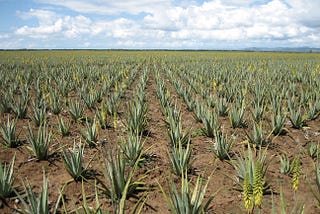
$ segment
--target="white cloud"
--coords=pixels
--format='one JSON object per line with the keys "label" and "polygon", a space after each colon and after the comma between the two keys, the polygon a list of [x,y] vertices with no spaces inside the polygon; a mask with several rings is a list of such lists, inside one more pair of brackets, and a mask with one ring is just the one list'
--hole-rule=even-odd
{"label": "white cloud", "polygon": [[240,7],[238,6],[247,7],[253,5],[257,5],[264,4],[269,1],[267,0],[223,0],[224,4],[231,5],[231,6],[235,6]]}
{"label": "white cloud", "polygon": [[17,15],[23,19],[25,19],[36,18],[39,22],[40,25],[49,25],[53,23],[54,21],[58,16],[55,12],[47,10],[37,9],[32,9],[32,8],[27,12],[25,12],[17,11]]}
{"label": "white cloud", "polygon": [[[196,1],[150,0],[141,0],[137,1],[125,0],[112,1],[106,0],[81,0],[77,1],[73,0],[36,0],[36,2],[52,5],[52,9],[31,9],[26,12],[17,12],[18,16],[24,20],[33,19],[38,20],[36,24],[23,25],[15,30],[15,36],[20,37],[38,39],[49,42],[54,39],[73,42],[76,46],[89,47],[97,47],[97,44],[115,48],[127,47],[148,48],[199,48],[211,48],[234,45],[241,47],[253,45],[268,46],[275,46],[279,45],[286,46],[303,46],[307,45],[319,47],[320,41],[320,1],[303,0],[208,0],[201,3]],[[77,15],[61,14],[61,6],[73,11]],[[60,9],[53,9],[59,5]]]}
{"label": "white cloud", "polygon": [[68,38],[75,38],[81,35],[91,33],[90,25],[92,24],[91,20],[85,17],[80,15],[81,16],[72,17],[68,16],[64,17],[63,21],[64,19],[63,26],[64,24],[66,31],[65,29],[64,35]]}
{"label": "white cloud", "polygon": [[111,37],[117,39],[124,39],[134,37],[136,33],[137,29],[137,25],[132,21],[125,18],[120,18],[112,20],[101,20],[93,22],[90,18],[80,15],[75,16],[61,15],[55,13],[51,11],[41,10],[37,14],[38,10],[32,9],[28,12],[22,13],[19,15],[25,19],[32,18],[36,18],[38,21],[38,26],[34,27],[28,26],[24,26],[16,29],[15,34],[19,36],[26,36],[31,38],[44,39],[46,40],[54,38],[79,39],[85,36],[88,37],[92,37],[96,36],[103,35],[107,37]]}
{"label": "white cloud", "polygon": [[304,25],[308,26],[309,27],[313,27],[320,28],[320,12],[319,14],[320,6],[320,1],[318,0],[286,0],[287,4],[291,6],[293,11],[295,12],[295,19]]}
{"label": "white cloud", "polygon": [[40,10],[30,9],[30,12],[19,13],[19,15],[25,19],[34,18],[38,20],[39,25],[35,27],[25,26],[16,29],[15,34],[22,36],[28,36],[32,38],[36,38],[47,39],[54,37],[60,37],[62,33],[62,35],[68,38],[75,38],[84,34],[87,34],[91,32],[90,30],[91,20],[81,15],[75,16],[75,17],[59,15],[51,11],[45,10]]}
{"label": "white cloud", "polygon": [[0,34],[0,39],[7,39],[11,36],[9,34]]}
{"label": "white cloud", "polygon": [[16,34],[22,36],[28,36],[32,38],[46,38],[50,36],[61,32],[62,28],[62,20],[60,19],[59,18],[56,22],[51,25],[41,25],[37,27],[34,27],[24,26],[20,28],[15,31]]}
{"label": "white cloud", "polygon": [[77,12],[86,13],[95,13],[107,15],[108,14],[128,13],[133,14],[138,14],[143,12],[147,13],[151,13],[160,8],[166,8],[170,6],[172,1],[170,0],[140,0],[136,1],[130,0],[115,0],[117,1],[109,0],[52,0],[35,0],[36,2],[54,5],[62,6]]}
{"label": "white cloud", "polygon": [[23,42],[21,38],[19,39],[11,39],[12,37],[8,38],[4,40],[1,40],[0,43],[0,48],[3,49],[14,49],[21,48],[23,44]]}
{"label": "white cloud", "polygon": [[89,42],[85,42],[81,45],[84,47],[90,47],[91,43]]}
{"label": "white cloud", "polygon": [[[150,26],[152,21],[152,26],[162,26],[158,28],[163,30],[164,20],[167,26],[174,26],[175,31],[171,33],[172,39],[179,39],[183,40],[190,39],[206,40],[229,41],[254,41],[258,40],[262,43],[266,41],[292,39],[296,37],[304,37],[309,34],[314,35],[313,30],[308,26],[297,22],[295,17],[298,10],[284,2],[279,0],[267,1],[225,1],[216,0],[205,2],[201,5],[184,8],[177,7],[166,10],[165,12],[161,11],[161,15],[156,13],[145,18],[146,26]],[[312,38],[315,42],[317,37],[312,37],[308,36],[309,40]],[[167,19],[162,19],[163,13]],[[170,16],[173,12],[174,16]],[[318,20],[320,24],[320,19],[316,19]]]}

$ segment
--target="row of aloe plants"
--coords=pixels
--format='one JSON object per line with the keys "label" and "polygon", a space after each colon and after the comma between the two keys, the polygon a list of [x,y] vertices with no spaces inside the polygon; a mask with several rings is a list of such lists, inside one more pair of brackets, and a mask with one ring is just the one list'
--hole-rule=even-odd
{"label": "row of aloe plants", "polygon": [[[183,130],[182,125],[182,116],[180,108],[177,104],[173,104],[170,96],[170,92],[167,88],[161,73],[161,69],[155,66],[154,71],[157,88],[156,87],[157,96],[160,102],[162,113],[165,118],[170,145],[169,143],[170,148],[168,151],[168,159],[169,157],[172,172],[169,173],[169,178],[166,186],[162,186],[159,182],[159,186],[163,194],[167,204],[172,213],[202,213],[207,212],[211,208],[210,204],[218,191],[211,195],[206,199],[207,190],[210,179],[210,175],[206,182],[203,177],[199,175],[196,180],[194,185],[192,185],[192,179],[190,179],[188,175],[192,170],[192,164],[193,160],[190,130]],[[178,188],[174,181],[172,173],[176,176],[178,176],[180,181],[180,187]]]}
{"label": "row of aloe plants", "polygon": [[[130,131],[128,137],[116,150],[109,149],[101,152],[104,161],[103,163],[104,180],[99,179],[94,183],[98,205],[96,210],[101,212],[103,208],[99,206],[99,195],[103,195],[111,200],[113,205],[112,209],[116,212],[124,213],[125,203],[126,198],[132,196],[137,190],[142,191],[147,189],[143,180],[147,174],[140,176],[134,180],[132,180],[139,163],[143,160],[142,156],[144,152],[141,149],[137,158],[131,159],[127,152],[130,147],[126,147],[127,144],[138,144],[138,147],[143,147],[143,143],[140,136],[134,136]],[[255,156],[249,146],[246,155],[243,151],[243,156],[236,156],[236,159],[230,162],[238,174],[234,180],[239,186],[239,190],[242,191],[245,208],[250,212],[260,207],[263,199],[263,195],[271,191],[266,180],[266,172],[269,164],[266,162],[273,157],[267,158],[267,149],[258,151]],[[59,201],[63,200],[61,195],[56,199],[57,203],[56,207],[49,206],[47,178],[44,178],[42,190],[38,197],[33,193],[30,185],[27,180],[23,182],[26,195],[25,199],[18,191],[19,188],[12,186],[16,177],[13,172],[15,158],[14,156],[11,163],[2,165],[0,162],[1,179],[0,177],[1,199],[10,198],[16,194],[22,202],[23,207],[19,208],[20,211],[49,213],[58,208]],[[214,195],[204,204],[204,195],[206,191],[208,182],[204,187],[202,179],[198,177],[196,184],[192,193],[189,189],[188,177],[185,170],[181,175],[181,188],[179,192],[171,177],[169,187],[170,191],[167,193],[163,186],[160,186],[169,205],[173,211],[183,210],[183,214],[190,209],[194,213],[198,213],[207,209]],[[86,180],[88,175],[86,174],[89,163],[84,166],[83,161],[83,154],[85,150],[84,144],[80,142],[71,149],[63,149],[63,159],[66,169],[75,181]],[[282,158],[283,167],[281,167],[282,173],[290,174],[292,177],[292,188],[295,194],[298,187],[301,171],[300,158],[296,157],[292,161]],[[316,176],[314,181],[309,180],[311,190],[320,204],[319,198],[320,192],[319,185],[319,164],[315,164],[315,173]],[[145,201],[139,199],[137,202],[140,212]],[[281,206],[282,214],[286,212],[286,204],[282,202]],[[311,182],[316,182],[317,190],[311,186]],[[301,211],[303,206],[294,208]],[[125,170],[127,166],[130,168],[129,172]],[[60,191],[63,193],[63,187]],[[136,152],[136,150],[130,152]]]}
{"label": "row of aloe plants", "polygon": [[[248,211],[253,212],[254,207],[260,207],[262,196],[268,188],[264,179],[265,172],[268,166],[264,162],[267,149],[262,157],[263,160],[259,160],[262,146],[266,146],[270,141],[270,134],[278,135],[285,133],[286,129],[284,127],[286,116],[286,108],[282,107],[283,100],[287,96],[287,108],[290,113],[289,118],[293,128],[299,129],[304,125],[307,118],[302,118],[300,113],[299,104],[307,102],[295,102],[295,97],[290,95],[290,93],[286,93],[279,97],[276,93],[271,92],[270,100],[271,106],[270,112],[274,115],[271,119],[272,125],[272,130],[268,136],[264,135],[265,133],[262,129],[262,125],[261,121],[265,119],[264,113],[267,108],[266,92],[266,88],[257,83],[254,88],[254,98],[250,101],[252,106],[249,110],[252,115],[253,125],[253,134],[246,134],[249,143],[254,144],[259,153],[258,159],[256,164],[252,163],[255,161],[252,157],[252,153],[248,149],[248,154],[241,154],[241,158],[237,157],[237,161],[230,160],[236,171],[242,170],[236,166],[241,166],[243,170],[249,170],[249,166],[245,169],[248,164],[252,165],[249,175],[253,177],[242,178],[245,182],[241,184],[245,206]],[[203,103],[191,100],[192,98],[190,86],[186,86],[166,68],[168,78],[176,89],[178,94],[182,97],[188,106],[192,106],[187,103],[191,103],[196,107],[188,108],[191,112],[194,108],[198,121],[203,122],[202,112],[207,112],[203,109],[210,107],[221,109],[225,109],[223,114],[215,114],[218,116],[226,116],[225,112],[229,111],[228,103],[236,102],[236,108],[232,106],[229,115],[231,125],[235,128],[240,127],[247,127],[247,123],[243,118],[244,112],[248,104],[246,90],[239,90],[235,89],[238,99],[233,98],[231,99],[221,98],[219,94],[216,96],[217,104],[208,101]],[[300,162],[294,160],[292,165],[289,170],[293,180],[293,190],[296,191],[300,173]],[[314,120],[319,114],[318,104],[315,97],[308,103],[309,109],[304,108],[308,115],[308,120]],[[223,145],[232,145],[232,143],[228,144],[225,135],[217,131],[220,128],[216,128],[212,135],[206,135],[210,137],[216,136],[215,141],[216,146],[223,140]],[[162,103],[168,103],[164,95],[160,95],[166,93],[159,93],[164,87],[163,81],[158,81],[158,96]],[[204,87],[202,82],[195,87],[199,93]],[[225,153],[224,157],[219,160],[230,159],[229,153]],[[186,77],[180,79],[187,80],[195,80],[197,77],[190,78]],[[203,99],[206,99],[208,92],[202,93]],[[282,202],[281,207],[282,211],[287,209],[284,209],[285,204]],[[303,206],[295,209],[303,212]],[[310,154],[316,154],[312,151],[316,149],[309,149]],[[294,112],[296,107],[296,103],[298,103],[298,111]],[[262,186],[254,188],[254,182],[256,186],[260,183]],[[224,101],[225,105],[221,106],[219,102]],[[182,73],[178,68],[177,76]],[[201,103],[199,107],[197,112],[197,103]],[[306,95],[301,95],[306,100]],[[247,163],[241,162],[248,159]],[[214,154],[219,157],[216,153],[217,147]],[[260,194],[260,196],[253,196],[256,194]],[[222,89],[219,87],[218,92]],[[283,170],[281,165],[280,171]],[[211,113],[207,115],[215,115]],[[188,71],[188,74],[193,73]],[[255,165],[258,165],[255,170]],[[263,165],[264,169],[260,168]],[[258,176],[255,178],[252,176]],[[283,162],[281,158],[281,163]]]}
{"label": "row of aloe plants", "polygon": [[[17,198],[21,201],[21,205],[16,208],[12,207],[12,211],[16,211],[24,213],[57,213],[62,210],[66,213],[80,213],[85,212],[104,213],[108,212],[123,213],[127,209],[126,205],[126,201],[129,197],[134,196],[137,192],[147,190],[143,180],[147,174],[137,175],[137,168],[142,159],[143,150],[141,148],[140,153],[136,153],[135,147],[143,147],[143,142],[140,137],[130,133],[127,139],[121,144],[114,149],[110,148],[106,149],[100,151],[101,167],[103,174],[102,178],[90,174],[88,168],[92,160],[85,164],[84,162],[85,144],[79,142],[74,144],[73,148],[68,149],[63,147],[62,152],[62,159],[64,163],[65,169],[73,179],[64,184],[59,191],[58,198],[54,199],[49,199],[49,194],[48,181],[44,171],[43,181],[43,185],[40,193],[35,193],[32,189],[32,187],[27,179],[23,180],[21,185],[17,185],[14,169],[15,157],[12,159],[11,163],[2,165],[0,162],[0,195],[2,200],[8,200]],[[63,196],[65,187],[72,181],[79,182],[86,182],[94,186],[96,198],[96,207],[94,208],[88,205],[84,189],[82,189],[83,205],[79,207],[72,207],[70,211]],[[113,207],[102,207],[99,201],[102,197],[109,199]],[[136,206],[134,210],[141,212],[143,206],[146,198],[136,201]],[[127,154],[136,154],[135,160]],[[92,175],[95,181],[92,184]]]}
{"label": "row of aloe plants", "polygon": [[[127,198],[139,191],[144,189],[142,180],[145,176],[133,181],[137,167],[142,159],[143,143],[138,129],[132,126],[126,140],[119,144],[113,153],[107,150],[102,150],[100,153],[105,161],[102,163],[105,167],[103,172],[104,176],[104,180],[98,179],[95,184],[97,207],[93,210],[87,203],[85,193],[83,188],[84,204],[80,210],[77,208],[71,212],[87,212],[104,213],[109,210],[102,210],[99,198],[101,194],[111,199],[113,212],[120,213],[124,213]],[[96,95],[97,91],[91,88],[90,91],[86,91],[87,85],[82,87],[79,93],[80,102],[69,101],[71,116],[77,124],[85,119],[85,131],[80,128],[80,132],[86,143],[77,143],[70,149],[62,148],[61,155],[66,170],[72,177],[77,182],[84,180],[89,176],[88,169],[90,161],[85,166],[83,158],[85,151],[85,145],[92,147],[96,147],[98,126],[103,129],[109,127],[109,122],[107,117],[112,116],[118,113],[117,107],[113,108],[114,112],[109,110],[104,99],[100,99],[100,95]],[[9,189],[11,192],[7,194],[2,198],[15,194],[21,199],[23,206],[15,211],[31,213],[55,213],[58,207],[53,207],[48,204],[52,204],[48,197],[48,186],[47,179],[44,175],[42,191],[37,198],[29,184],[24,182],[26,197],[20,195],[17,189],[13,188]],[[27,141],[37,160],[45,160],[49,158],[50,154],[50,144],[54,136],[47,123],[50,122],[46,117],[48,109],[41,106],[37,106],[42,109],[43,121],[39,124],[35,124],[37,130],[35,132],[29,124],[29,136]],[[19,145],[19,133],[16,131],[17,119],[11,120],[8,118],[7,124],[2,124],[2,134],[7,147],[14,147]],[[133,82],[137,73],[137,68],[129,74],[122,74],[124,80],[122,83],[117,80],[113,90],[111,89],[107,99],[115,96],[118,103],[124,92]],[[142,101],[145,102],[143,92],[148,78],[148,73],[144,72],[140,86],[137,93],[138,97],[138,102]],[[66,123],[59,115],[59,129],[62,135],[68,135],[70,127],[70,123]],[[10,185],[13,184],[13,160],[9,170],[4,166],[5,173],[0,175],[9,176],[3,181],[8,181]],[[95,113],[98,121],[83,117],[84,105],[91,111]],[[60,195],[57,201],[57,206],[62,202],[64,211],[68,213],[63,196],[63,187],[60,191]],[[144,200],[138,200],[134,210],[140,212],[144,204]],[[99,108],[96,103],[100,103],[101,107]],[[132,117],[128,117],[128,125],[131,118]],[[135,112],[136,108],[130,108]],[[144,122],[146,120],[144,111]],[[61,153],[58,150],[54,153]],[[115,101],[114,105],[119,105]],[[145,111],[145,103],[143,105]]]}
{"label": "row of aloe plants", "polygon": [[171,163],[172,168],[174,173],[180,176],[184,173],[190,171],[192,162],[192,150],[191,145],[190,130],[183,130],[182,123],[182,118],[181,111],[178,106],[173,104],[170,98],[169,91],[166,87],[163,79],[159,71],[155,69],[155,75],[157,87],[157,96],[160,102],[162,113],[164,116],[167,127],[167,131],[169,139],[171,151],[168,151],[168,155]]}
{"label": "row of aloe plants", "polygon": [[[126,87],[131,85],[137,73],[135,68],[130,74],[130,76],[122,82],[116,84],[113,93],[108,93],[110,94],[107,98],[101,97],[101,90],[92,89],[90,93],[80,90],[79,95],[80,101],[70,100],[68,106],[70,115],[72,118],[74,124],[85,120],[85,130],[79,128],[81,134],[90,146],[94,146],[97,141],[97,132],[98,126],[103,129],[111,126],[109,117],[116,117],[117,111],[117,106],[123,93],[125,92]],[[39,98],[39,102],[42,105],[37,105],[33,101],[32,108],[33,113],[31,116],[36,127],[38,127],[38,137],[35,137],[29,124],[29,129],[30,143],[34,142],[36,138],[39,142],[41,138],[51,138],[51,131],[46,130],[46,128],[50,122],[49,118],[51,114],[50,109],[50,103],[55,106],[54,109],[61,109],[58,111],[52,113],[60,113],[62,108],[63,107],[58,104],[59,102],[56,94],[51,97],[49,94],[49,98],[45,96]],[[16,128],[19,117],[19,115],[15,113],[16,119],[10,119],[9,114],[6,123],[1,123],[1,132],[3,140],[2,143],[5,147],[15,147],[22,143],[22,139],[19,140],[19,134],[21,131]],[[57,127],[62,136],[66,136],[70,133],[71,123],[64,120],[61,116],[57,116],[57,120],[58,122]],[[97,120],[95,119],[90,122],[88,117],[84,117],[85,105],[95,113]],[[29,100],[28,90],[23,94],[24,100]],[[90,99],[92,103],[88,106],[86,99]],[[26,115],[26,111],[28,106],[28,101],[26,101],[26,107],[24,115]],[[49,145],[45,145],[43,149],[48,150]],[[95,105],[100,102],[100,108]],[[35,148],[34,150],[39,150],[39,148]],[[40,141],[39,145],[43,145]]]}
{"label": "row of aloe plants", "polygon": [[[190,97],[186,94],[190,93],[192,87],[196,93],[202,96],[208,105],[217,108],[220,115],[225,115],[229,111],[230,122],[233,127],[243,126],[241,119],[247,110],[252,119],[256,124],[265,118],[266,112],[270,113],[272,122],[271,129],[275,129],[276,134],[283,132],[283,128],[286,117],[291,121],[292,127],[300,129],[308,119],[312,120],[316,119],[319,114],[319,101],[317,92],[307,86],[311,82],[316,86],[315,79],[316,73],[312,72],[313,80],[307,79],[304,83],[300,73],[298,80],[303,82],[295,82],[294,78],[290,79],[282,76],[279,79],[271,78],[262,70],[255,70],[250,63],[248,69],[253,72],[247,72],[247,70],[232,71],[226,72],[227,69],[221,68],[221,63],[217,69],[213,66],[205,68],[193,67],[180,68],[176,74],[170,74],[170,79],[175,81],[174,85],[183,97]],[[232,69],[237,66],[231,67],[222,64],[222,66]],[[231,118],[239,118],[240,122],[235,121]],[[186,89],[181,91],[181,87],[183,90],[183,85],[187,85]],[[187,72],[193,68],[196,72]],[[282,106],[288,102],[286,109]],[[283,74],[283,71],[272,76]],[[170,65],[166,65],[168,70],[170,70]],[[237,78],[240,81],[233,81]],[[190,102],[187,98],[186,103]],[[266,90],[268,88],[273,90]]]}
{"label": "row of aloe plants", "polygon": [[[214,154],[214,156],[221,160],[226,160],[230,158],[230,154],[232,151],[233,142],[227,134],[222,132],[219,120],[219,116],[225,116],[226,106],[221,107],[224,109],[221,111],[216,111],[210,107],[214,107],[208,103],[204,103],[204,101],[199,101],[199,99],[194,100],[190,87],[185,87],[180,81],[179,83],[179,78],[175,78],[173,72],[167,70],[166,74],[172,84],[175,88],[177,92],[183,99],[186,104],[189,111],[193,111],[195,116],[196,120],[202,123],[203,128],[201,128],[201,133],[206,136],[213,139],[211,149]],[[189,107],[191,102],[193,107],[191,110]]]}
{"label": "row of aloe plants", "polygon": [[[25,76],[18,72],[18,83],[13,85],[18,88],[10,90],[5,96],[7,103],[2,102],[1,106],[8,107],[1,113],[8,114],[8,118],[6,123],[1,123],[1,133],[3,140],[1,143],[6,147],[15,147],[21,145],[23,141],[18,137],[21,130],[17,130],[17,120],[26,118],[28,106],[31,98],[30,92],[36,94],[31,107],[34,114],[31,114],[32,120],[36,126],[35,130],[29,123],[29,136],[27,140],[27,147],[33,152],[34,156],[37,160],[47,160],[51,154],[60,154],[60,148],[54,152],[51,144],[54,137],[52,130],[52,123],[51,114],[57,114],[58,124],[58,129],[62,136],[67,136],[70,132],[71,123],[62,119],[66,112],[69,112],[73,120],[85,141],[85,144],[75,144],[73,149],[63,149],[61,156],[67,171],[76,182],[86,178],[88,163],[85,167],[83,164],[83,157],[85,146],[96,147],[98,139],[98,126],[103,129],[109,127],[110,121],[109,116],[115,117],[118,112],[118,104],[124,92],[133,82],[138,72],[137,65],[135,64],[129,66],[123,67],[121,72],[116,71],[108,73],[103,70],[87,70],[86,66],[77,69],[71,66],[78,71],[68,72],[68,67],[60,73],[58,73],[61,67],[51,70],[51,75],[47,79],[40,75],[33,80],[32,77],[35,73],[31,72]],[[29,184],[24,185],[26,191],[27,197],[26,201],[16,193],[23,203],[24,207],[20,211],[24,212],[39,213],[46,213],[53,212],[52,206],[49,208],[48,193],[46,180],[44,177],[44,183],[43,190],[38,199],[32,191]],[[139,158],[131,159],[130,154],[137,156],[137,150],[132,150],[136,147],[142,149],[141,139],[133,136],[128,136],[128,146],[123,146],[124,153],[126,154],[126,165],[130,158],[130,168],[134,165]],[[97,119],[91,119],[83,115],[86,108],[95,114]],[[14,104],[17,105],[23,106],[23,114],[15,110]],[[124,201],[121,208],[114,207],[113,210],[124,210]],[[13,99],[16,93],[18,94],[18,105]],[[9,114],[13,111],[15,119],[10,119]],[[53,91],[47,86],[57,85]],[[73,96],[78,96],[80,101],[75,101]],[[85,122],[85,129],[78,127]],[[36,210],[35,206],[41,206],[41,210]],[[116,178],[121,180],[127,182],[126,178]],[[127,183],[124,183],[121,188],[126,188]],[[100,189],[108,187],[101,184]],[[80,80],[87,80],[83,85]],[[120,176],[128,176],[126,173]],[[10,176],[12,177],[12,167]],[[100,108],[97,106],[100,102]],[[72,78],[69,74],[73,74]],[[64,99],[64,103],[60,102]],[[112,199],[112,195],[108,195]]]}

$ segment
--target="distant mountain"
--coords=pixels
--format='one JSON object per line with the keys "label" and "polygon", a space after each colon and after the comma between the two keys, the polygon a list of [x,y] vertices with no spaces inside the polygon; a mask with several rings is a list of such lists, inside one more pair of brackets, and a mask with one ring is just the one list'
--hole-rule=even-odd
{"label": "distant mountain", "polygon": [[273,51],[280,52],[315,52],[319,53],[320,52],[320,48],[304,47],[277,47],[273,48],[261,47],[252,47],[244,49],[244,51],[264,51],[269,52]]}

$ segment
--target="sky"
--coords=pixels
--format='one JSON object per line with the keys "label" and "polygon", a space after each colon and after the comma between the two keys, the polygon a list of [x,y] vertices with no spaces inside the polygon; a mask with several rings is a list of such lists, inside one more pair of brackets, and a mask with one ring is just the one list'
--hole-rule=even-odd
{"label": "sky", "polygon": [[309,47],[320,48],[320,0],[0,0],[0,49],[18,49],[22,48],[33,49],[159,49],[242,49],[252,47]]}

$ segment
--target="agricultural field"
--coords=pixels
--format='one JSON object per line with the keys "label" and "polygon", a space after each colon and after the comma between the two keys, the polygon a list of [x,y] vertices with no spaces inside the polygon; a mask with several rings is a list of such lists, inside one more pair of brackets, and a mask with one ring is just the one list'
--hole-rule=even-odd
{"label": "agricultural field", "polygon": [[275,53],[156,51],[2,51],[0,55],[0,135],[0,213],[204,213],[320,213],[320,167],[319,163],[320,121],[320,55],[312,53]]}

